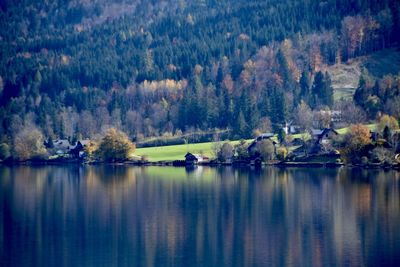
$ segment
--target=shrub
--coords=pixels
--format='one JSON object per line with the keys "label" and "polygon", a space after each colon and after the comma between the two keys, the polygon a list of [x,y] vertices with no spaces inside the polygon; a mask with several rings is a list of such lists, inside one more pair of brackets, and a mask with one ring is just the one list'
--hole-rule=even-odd
{"label": "shrub", "polygon": [[381,147],[377,147],[370,151],[370,157],[373,162],[378,163],[387,163],[391,164],[393,162],[394,158],[394,153],[388,149]]}
{"label": "shrub", "polygon": [[6,159],[10,157],[10,149],[8,144],[4,143],[3,143],[1,144],[0,145],[0,159],[2,160]]}
{"label": "shrub", "polygon": [[241,160],[244,159],[248,158],[249,154],[248,153],[247,147],[248,149],[248,145],[246,141],[242,139],[243,140],[240,140],[239,144],[235,145],[235,154],[237,158]]}
{"label": "shrub", "polygon": [[256,144],[256,149],[264,161],[271,160],[273,159],[274,155],[274,151],[275,149],[273,144],[271,140],[266,139],[261,141]]}
{"label": "shrub", "polygon": [[228,142],[225,142],[221,147],[218,153],[218,160],[224,162],[228,160],[232,159],[234,150],[233,146]]}

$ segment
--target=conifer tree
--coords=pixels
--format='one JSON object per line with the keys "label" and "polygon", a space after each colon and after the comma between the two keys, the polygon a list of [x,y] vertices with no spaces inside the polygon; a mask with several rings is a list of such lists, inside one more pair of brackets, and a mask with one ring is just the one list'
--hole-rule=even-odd
{"label": "conifer tree", "polygon": [[301,99],[302,99],[306,102],[308,102],[310,99],[310,92],[309,75],[308,73],[305,69],[302,73],[300,80],[300,95]]}

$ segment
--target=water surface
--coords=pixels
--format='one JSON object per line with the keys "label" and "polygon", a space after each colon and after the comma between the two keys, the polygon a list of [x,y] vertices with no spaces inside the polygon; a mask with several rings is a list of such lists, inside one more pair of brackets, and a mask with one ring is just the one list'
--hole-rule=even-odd
{"label": "water surface", "polygon": [[400,266],[400,173],[392,171],[345,169],[288,169],[266,168],[261,170],[222,168],[200,168],[193,169],[161,167],[80,166],[52,167],[0,167],[0,266],[243,266]]}

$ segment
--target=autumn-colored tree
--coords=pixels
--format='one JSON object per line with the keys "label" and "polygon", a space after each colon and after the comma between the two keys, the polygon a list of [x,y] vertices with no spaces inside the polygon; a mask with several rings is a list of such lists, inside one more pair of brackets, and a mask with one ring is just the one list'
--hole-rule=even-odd
{"label": "autumn-colored tree", "polygon": [[347,162],[358,162],[364,154],[361,153],[366,146],[371,143],[370,132],[369,128],[361,124],[351,125],[348,132],[344,138],[344,146],[343,153]]}
{"label": "autumn-colored tree", "polygon": [[399,124],[397,120],[392,116],[387,115],[385,114],[379,118],[377,125],[379,131],[382,133],[386,126],[387,127],[392,131],[400,129],[399,128]]}
{"label": "autumn-colored tree", "polygon": [[135,150],[135,145],[131,142],[126,134],[114,128],[109,128],[106,132],[99,145],[97,152],[98,155],[102,160],[112,162],[118,161],[122,161],[128,159]]}
{"label": "autumn-colored tree", "polygon": [[276,154],[277,154],[277,158],[281,160],[285,160],[288,154],[288,149],[285,147],[280,147],[279,149],[278,147]]}
{"label": "autumn-colored tree", "polygon": [[22,129],[22,131],[17,134],[14,139],[14,147],[15,157],[19,160],[24,160],[40,158],[44,157],[47,153],[44,144],[44,138],[42,133],[36,128],[32,126],[27,126]]}
{"label": "autumn-colored tree", "polygon": [[85,153],[88,158],[92,158],[96,153],[96,152],[99,147],[98,143],[96,141],[92,140],[85,146],[84,151]]}

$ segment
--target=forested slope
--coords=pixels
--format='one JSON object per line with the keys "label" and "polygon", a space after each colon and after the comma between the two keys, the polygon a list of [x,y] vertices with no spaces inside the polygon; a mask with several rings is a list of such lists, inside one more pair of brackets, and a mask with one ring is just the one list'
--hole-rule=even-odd
{"label": "forested slope", "polygon": [[[11,143],[18,132],[24,127],[39,127],[46,137],[91,137],[105,128],[112,126],[122,129],[133,139],[166,134],[173,134],[192,129],[230,128],[236,136],[247,137],[256,129],[263,131],[271,125],[276,126],[288,119],[302,99],[313,108],[324,106],[332,107],[334,103],[330,76],[326,71],[328,66],[398,45],[399,40],[400,18],[400,3],[394,0],[323,0],[273,0],[261,1],[251,0],[147,1],[137,0],[101,1],[40,1],[1,1],[0,24],[0,115],[1,125],[0,134],[5,142]],[[382,108],[388,95],[397,97],[399,93],[398,83],[390,83],[390,94],[382,96]],[[367,115],[374,116],[377,109]]]}

